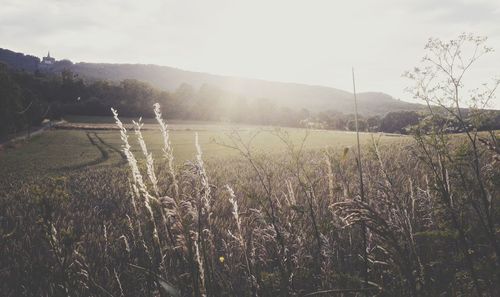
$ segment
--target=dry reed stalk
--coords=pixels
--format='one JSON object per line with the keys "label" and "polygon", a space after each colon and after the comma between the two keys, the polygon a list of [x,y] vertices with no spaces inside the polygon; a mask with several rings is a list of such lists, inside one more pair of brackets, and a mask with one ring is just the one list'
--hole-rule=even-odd
{"label": "dry reed stalk", "polygon": [[155,172],[154,161],[152,153],[148,152],[148,150],[142,134],[141,129],[143,125],[141,117],[138,121],[139,122],[133,121],[134,127],[134,131],[136,135],[139,144],[146,160],[147,173],[151,183],[153,190],[157,197],[159,197],[158,181]]}
{"label": "dry reed stalk", "polygon": [[241,219],[239,213],[238,205],[235,194],[232,188],[228,185],[225,186],[229,194],[229,201],[232,206],[232,213],[236,223],[238,234],[236,238],[239,243],[245,258],[246,266],[248,275],[251,283],[253,296],[257,296],[257,284],[256,279],[252,272],[252,267],[248,257],[247,247],[245,242],[243,238],[243,234],[241,224]]}
{"label": "dry reed stalk", "polygon": [[166,123],[163,119],[160,109],[160,106],[157,102],[154,106],[155,117],[160,127],[160,131],[161,131],[164,143],[163,151],[165,159],[167,160],[168,169],[172,180],[172,184],[174,188],[174,196],[177,200],[179,197],[179,189],[178,185],[174,166],[174,162],[173,149],[171,145],[169,136],[168,127]]}
{"label": "dry reed stalk", "polygon": [[[134,189],[134,193],[140,193],[140,195],[143,199],[144,205],[148,213],[149,224],[151,225],[151,234],[155,247],[155,263],[157,270],[161,267],[163,259],[161,245],[154,215],[151,205],[151,199],[157,200],[156,198],[150,195],[146,185],[145,184],[141,173],[138,167],[137,160],[131,151],[131,147],[129,143],[127,131],[123,124],[119,118],[118,113],[115,109],[111,108],[115,121],[120,130],[120,135],[123,143],[122,145],[122,149],[127,159],[129,165],[131,169],[135,188]],[[147,147],[146,152],[147,154]]]}
{"label": "dry reed stalk", "polygon": [[205,272],[204,269],[203,262],[200,255],[199,247],[197,241],[194,241],[195,253],[195,258],[198,265],[198,269],[200,277],[200,279],[202,287],[204,290],[201,294],[203,295],[201,296],[206,296]]}

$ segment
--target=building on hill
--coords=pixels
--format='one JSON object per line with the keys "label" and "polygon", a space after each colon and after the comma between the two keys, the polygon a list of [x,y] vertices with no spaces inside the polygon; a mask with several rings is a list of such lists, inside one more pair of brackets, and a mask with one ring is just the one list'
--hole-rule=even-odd
{"label": "building on hill", "polygon": [[39,69],[47,69],[52,67],[55,63],[56,62],[55,58],[51,57],[50,54],[50,50],[45,58],[44,56],[42,59],[42,60],[39,65]]}
{"label": "building on hill", "polygon": [[51,65],[55,63],[56,59],[50,56],[50,51],[49,51],[47,56],[42,58],[41,64]]}

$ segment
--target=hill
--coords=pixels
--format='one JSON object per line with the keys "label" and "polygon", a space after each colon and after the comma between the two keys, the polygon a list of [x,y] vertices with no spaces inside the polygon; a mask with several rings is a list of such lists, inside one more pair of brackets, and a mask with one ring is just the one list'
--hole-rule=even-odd
{"label": "hill", "polygon": [[[151,83],[156,87],[169,91],[175,91],[181,84],[186,83],[198,88],[205,84],[219,88],[225,91],[241,95],[250,98],[264,98],[269,99],[277,105],[297,109],[305,108],[314,112],[331,110],[347,114],[353,113],[353,95],[349,92],[329,87],[292,83],[288,83],[233,77],[188,71],[166,66],[133,64],[109,64],[77,63],[72,65],[71,71],[85,77],[118,81],[131,78]],[[395,99],[387,94],[379,92],[366,92],[359,94],[359,112],[365,115],[385,114],[392,111],[411,110],[419,110],[422,105],[405,102]]]}
{"label": "hill", "polygon": [[[329,87],[292,83],[275,82],[255,79],[232,77],[198,72],[188,71],[166,66],[135,64],[80,63],[72,63],[66,59],[55,63],[49,70],[55,72],[60,72],[66,68],[79,76],[90,80],[95,79],[101,79],[113,81],[121,81],[127,79],[135,79],[149,83],[158,88],[171,92],[176,90],[184,83],[191,85],[196,88],[207,85],[241,96],[253,99],[258,98],[268,99],[278,106],[286,107],[298,110],[304,108],[314,112],[324,111],[328,110],[348,114],[353,112],[353,95],[349,92]],[[359,93],[359,112],[367,116],[374,115],[382,115],[392,111],[411,110],[420,110],[423,106],[398,100],[385,93],[377,92]],[[0,49],[0,60],[13,68],[22,69],[25,64],[31,65],[28,70],[33,69],[33,57],[15,53],[17,59],[9,58],[13,55],[1,54],[12,51]]]}
{"label": "hill", "polygon": [[22,53],[18,53],[10,50],[0,48],[0,61],[10,67],[17,70],[23,70],[32,72],[37,71],[40,60],[38,57],[30,55],[26,55]]}

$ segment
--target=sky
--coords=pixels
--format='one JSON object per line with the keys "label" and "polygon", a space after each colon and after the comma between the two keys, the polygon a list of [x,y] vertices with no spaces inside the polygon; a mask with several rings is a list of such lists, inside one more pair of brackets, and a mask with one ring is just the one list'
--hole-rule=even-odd
{"label": "sky", "polygon": [[[412,83],[401,76],[403,72],[417,66],[425,53],[424,46],[430,36],[447,40],[455,38],[464,31],[488,36],[488,45],[497,50],[482,59],[475,67],[468,82],[472,85],[500,76],[500,0],[367,0],[363,1],[311,0],[140,0],[0,0],[0,47],[31,54],[41,57],[49,50],[56,59],[69,59],[73,61],[157,64],[195,71],[268,80],[329,86],[345,90],[352,91],[351,66],[355,69],[357,90],[384,92],[403,100],[412,101],[411,96],[404,92],[404,88]],[[496,98],[492,107],[500,108],[500,99]]]}

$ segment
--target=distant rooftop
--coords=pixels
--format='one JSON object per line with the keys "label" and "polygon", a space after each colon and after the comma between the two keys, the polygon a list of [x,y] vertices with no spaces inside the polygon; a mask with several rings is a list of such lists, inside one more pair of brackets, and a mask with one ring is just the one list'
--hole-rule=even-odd
{"label": "distant rooftop", "polygon": [[50,54],[50,50],[47,55],[47,56],[42,58],[41,64],[46,65],[51,65],[55,63],[56,62],[55,58],[51,57]]}

